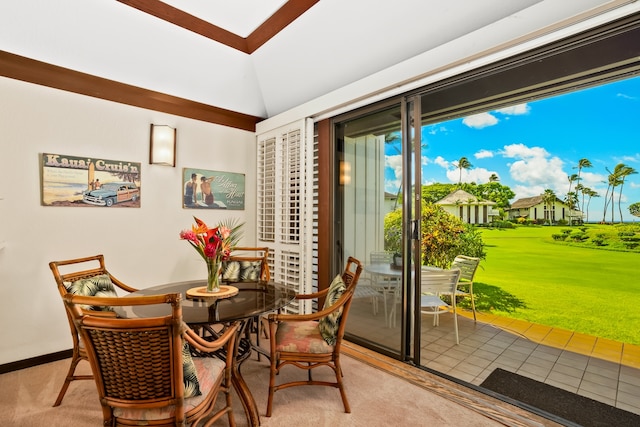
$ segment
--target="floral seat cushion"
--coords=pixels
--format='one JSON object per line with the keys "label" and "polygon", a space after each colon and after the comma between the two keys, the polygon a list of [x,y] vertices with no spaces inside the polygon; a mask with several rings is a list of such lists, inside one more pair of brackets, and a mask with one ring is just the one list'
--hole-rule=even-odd
{"label": "floral seat cushion", "polygon": [[299,321],[289,322],[285,321],[279,323],[276,334],[276,351],[306,353],[331,353],[333,350],[333,345],[329,345],[322,336],[319,329],[319,322],[315,321]]}

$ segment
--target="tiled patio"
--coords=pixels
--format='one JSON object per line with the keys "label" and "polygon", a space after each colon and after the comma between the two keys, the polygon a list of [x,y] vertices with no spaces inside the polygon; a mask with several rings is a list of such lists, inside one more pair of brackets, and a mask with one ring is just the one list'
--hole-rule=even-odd
{"label": "tiled patio", "polygon": [[[640,346],[627,344],[507,318],[479,313],[475,324],[470,312],[460,311],[458,319],[460,344],[456,346],[452,315],[440,315],[440,325],[434,328],[431,316],[423,316],[421,358],[423,366],[475,385],[480,385],[493,370],[499,367],[519,374],[640,415]],[[372,317],[370,304],[363,300],[354,300],[348,325],[353,329],[360,330],[373,327],[381,341],[390,340],[392,349],[398,340],[399,327],[391,328],[380,323],[381,314]]]}

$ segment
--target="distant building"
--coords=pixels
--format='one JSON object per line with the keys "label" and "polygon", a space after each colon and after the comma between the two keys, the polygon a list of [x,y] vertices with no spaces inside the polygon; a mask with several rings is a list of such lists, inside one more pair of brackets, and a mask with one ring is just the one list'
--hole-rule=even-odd
{"label": "distant building", "polygon": [[555,222],[561,219],[574,221],[582,219],[582,212],[575,210],[572,211],[568,205],[557,198],[548,207],[543,200],[542,195],[515,200],[507,211],[509,219],[516,219],[520,218],[529,219],[534,221],[539,220],[548,221],[550,216],[551,222]]}
{"label": "distant building", "polygon": [[462,221],[471,224],[486,224],[492,222],[499,214],[498,210],[493,207],[498,203],[491,201],[478,199],[477,197],[463,190],[459,189],[451,193],[435,203],[449,213],[457,217]]}
{"label": "distant building", "polygon": [[384,213],[386,214],[395,210],[396,209],[401,207],[401,203],[398,199],[398,195],[395,193],[385,192],[384,195]]}

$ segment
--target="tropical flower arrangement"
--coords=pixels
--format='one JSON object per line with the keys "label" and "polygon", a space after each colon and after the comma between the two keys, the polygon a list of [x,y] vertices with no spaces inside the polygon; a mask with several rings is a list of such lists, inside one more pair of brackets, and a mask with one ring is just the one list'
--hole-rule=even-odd
{"label": "tropical flower arrangement", "polygon": [[238,223],[236,219],[227,219],[214,228],[210,228],[201,220],[194,216],[195,224],[189,229],[180,232],[180,239],[185,240],[195,249],[206,262],[208,271],[207,288],[207,292],[218,292],[220,289],[220,271],[223,261],[228,259],[233,249],[239,241],[242,235],[242,224]]}

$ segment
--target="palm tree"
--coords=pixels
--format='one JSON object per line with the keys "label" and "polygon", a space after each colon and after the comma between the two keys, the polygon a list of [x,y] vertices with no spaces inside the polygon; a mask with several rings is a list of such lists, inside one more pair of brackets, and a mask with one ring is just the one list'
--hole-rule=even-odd
{"label": "palm tree", "polygon": [[496,182],[500,181],[500,179],[498,175],[494,173],[493,172],[489,178],[489,182]]}
{"label": "palm tree", "polygon": [[600,196],[597,192],[592,189],[588,187],[583,187],[582,192],[582,194],[587,196],[588,197],[586,207],[586,222],[590,221],[589,220],[589,207],[591,198],[596,197],[600,197]]}
{"label": "palm tree", "polygon": [[[607,221],[606,220],[606,212],[609,205],[611,206],[611,222],[614,223],[614,200],[615,188],[621,184],[621,180],[616,172],[611,172],[606,166],[605,168],[609,174],[607,178],[607,191],[605,197],[604,209],[603,218],[603,222]],[[618,168],[621,164],[620,164],[615,167]]]}
{"label": "palm tree", "polygon": [[573,215],[576,209],[577,209],[578,201],[578,196],[576,192],[572,191],[568,192],[566,196],[564,201],[567,205],[569,207],[569,211],[570,225],[574,224],[573,223]]}
{"label": "palm tree", "polygon": [[633,168],[624,164],[620,163],[614,169],[614,173],[618,179],[620,188],[618,198],[618,202],[620,217],[620,223],[624,222],[623,221],[621,205],[621,201],[622,191],[626,177],[633,174],[637,174],[637,171]]}
{"label": "palm tree", "polygon": [[[589,168],[593,167],[591,161],[585,158],[583,158],[578,161],[578,165],[574,168],[578,168],[578,179],[580,179],[581,171],[584,168]],[[582,193],[582,203],[579,209],[583,211],[584,205],[584,193]]]}
{"label": "palm tree", "polygon": [[575,209],[577,198],[577,194],[571,191],[571,189],[573,182],[579,181],[580,177],[576,174],[571,174],[573,175],[568,176],[569,186],[566,199],[570,208],[569,221],[570,225],[574,224],[573,223],[573,212]]}
{"label": "palm tree", "polygon": [[461,177],[462,169],[469,169],[473,167],[473,166],[466,157],[462,157],[458,160],[457,165],[457,167],[460,171],[459,184],[461,184]]}
{"label": "palm tree", "polygon": [[545,189],[543,194],[542,195],[542,200],[546,207],[547,207],[546,218],[550,226],[552,224],[551,209],[553,204],[557,198],[557,197],[553,190],[549,189]]}

